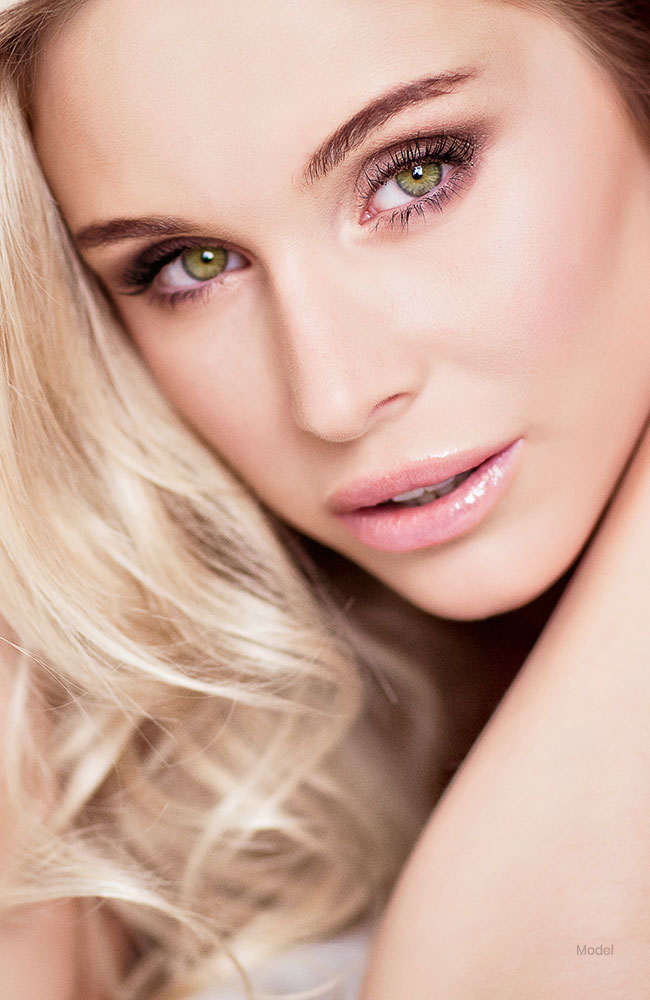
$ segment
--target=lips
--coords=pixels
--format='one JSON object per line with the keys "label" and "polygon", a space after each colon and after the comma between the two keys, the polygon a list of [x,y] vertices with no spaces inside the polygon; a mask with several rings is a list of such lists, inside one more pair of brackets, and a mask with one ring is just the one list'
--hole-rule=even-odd
{"label": "lips", "polygon": [[464,473],[468,473],[508,447],[508,442],[488,448],[471,450],[439,459],[428,459],[373,477],[363,477],[336,491],[328,498],[327,507],[334,514],[339,516],[383,504],[395,497],[420,489],[442,483]]}
{"label": "lips", "polygon": [[[360,480],[333,495],[330,502],[338,520],[357,541],[375,550],[404,553],[447,543],[475,529],[486,519],[501,499],[512,481],[524,438],[520,438],[500,450],[488,449],[481,452],[469,452],[440,461],[425,461],[372,480]],[[454,488],[441,490],[438,497],[432,492],[430,501],[420,504],[387,503],[390,499],[435,484],[442,485],[449,479],[455,480]]]}

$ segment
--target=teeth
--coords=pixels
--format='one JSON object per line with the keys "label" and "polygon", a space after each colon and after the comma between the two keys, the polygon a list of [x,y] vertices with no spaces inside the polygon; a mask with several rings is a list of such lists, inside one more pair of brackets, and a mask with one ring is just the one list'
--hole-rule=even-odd
{"label": "teeth", "polygon": [[456,477],[452,477],[440,483],[401,494],[391,498],[392,502],[402,502],[418,498],[429,492],[436,492],[443,489],[455,481]]}
{"label": "teeth", "polygon": [[433,500],[449,494],[468,478],[473,471],[473,469],[449,478],[440,483],[399,494],[386,503],[402,504],[406,506],[418,506],[427,504]]}
{"label": "teeth", "polygon": [[391,498],[391,502],[401,502],[410,500],[415,499],[420,497],[426,492],[426,488],[422,488],[401,494]]}

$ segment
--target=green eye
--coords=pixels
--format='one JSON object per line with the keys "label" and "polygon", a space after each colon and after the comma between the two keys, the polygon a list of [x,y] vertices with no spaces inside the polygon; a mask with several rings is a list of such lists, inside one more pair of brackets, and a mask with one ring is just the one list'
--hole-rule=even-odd
{"label": "green eye", "polygon": [[206,246],[190,248],[181,255],[181,261],[184,271],[192,278],[199,281],[206,281],[217,276],[225,270],[229,251],[221,247],[210,247]]}
{"label": "green eye", "polygon": [[443,163],[435,162],[416,164],[396,174],[395,179],[399,187],[410,196],[414,197],[425,195],[441,183],[443,172]]}

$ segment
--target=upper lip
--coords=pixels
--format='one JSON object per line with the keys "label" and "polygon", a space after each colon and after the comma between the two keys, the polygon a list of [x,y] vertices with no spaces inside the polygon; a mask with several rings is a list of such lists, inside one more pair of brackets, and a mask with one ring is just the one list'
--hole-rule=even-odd
{"label": "upper lip", "polygon": [[426,458],[379,475],[362,477],[335,491],[328,497],[327,506],[335,514],[342,514],[377,505],[387,501],[397,495],[428,486],[441,483],[457,475],[472,470],[490,458],[496,456],[509,445],[503,444],[495,447],[475,449],[438,458]]}

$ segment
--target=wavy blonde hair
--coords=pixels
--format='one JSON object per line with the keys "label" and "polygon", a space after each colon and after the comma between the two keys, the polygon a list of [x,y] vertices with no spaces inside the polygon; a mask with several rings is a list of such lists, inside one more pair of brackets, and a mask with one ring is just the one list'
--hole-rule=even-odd
{"label": "wavy blonde hair", "polygon": [[[115,1000],[173,1000],[243,970],[263,955],[295,942],[328,935],[381,906],[436,797],[440,710],[431,682],[408,657],[389,647],[374,627],[338,600],[300,546],[168,406],[77,258],[34,156],[27,119],[34,59],[49,29],[87,0],[0,0],[0,351],[0,609],[6,621],[3,663],[8,682],[2,775],[13,840],[1,874],[0,904],[6,911],[31,903],[74,897],[91,901],[89,922],[117,916],[135,946],[127,975],[107,966],[104,993]],[[650,97],[640,67],[648,62],[648,18],[639,5],[625,0],[531,0],[530,6],[569,15],[625,91],[636,119],[648,128]]]}
{"label": "wavy blonde hair", "polygon": [[12,848],[3,864],[0,903],[4,910],[63,897],[94,901],[87,919],[97,922],[112,913],[127,930],[136,954],[125,979],[114,969],[104,987],[106,997],[167,999],[185,996],[292,942],[328,935],[382,904],[431,806],[430,758],[436,712],[431,685],[403,656],[389,657],[367,637],[364,661],[350,620],[268,513],[166,403],[75,255],[35,158],[25,112],[34,57],[49,25],[74,10],[79,3],[30,0],[0,12],[0,359],[0,609],[6,622],[3,664],[9,689],[2,756],[5,799],[11,815]]}

